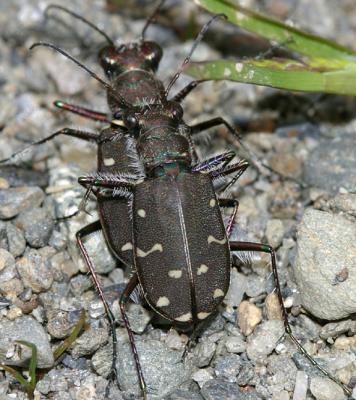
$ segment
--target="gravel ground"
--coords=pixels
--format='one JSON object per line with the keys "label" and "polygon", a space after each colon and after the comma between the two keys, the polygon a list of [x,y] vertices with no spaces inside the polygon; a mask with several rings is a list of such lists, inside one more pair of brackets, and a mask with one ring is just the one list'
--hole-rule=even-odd
{"label": "gravel ground", "polygon": [[[240,179],[229,195],[239,199],[240,207],[234,237],[271,244],[276,249],[282,292],[294,334],[319,363],[352,389],[356,384],[356,323],[353,317],[356,312],[356,183],[354,174],[356,161],[356,103],[353,98],[285,93],[266,88],[224,82],[205,84],[195,90],[184,102],[185,120],[190,125],[221,114],[245,132],[245,143],[255,155],[257,160],[294,179],[283,179],[263,168],[258,171],[251,167]],[[58,224],[55,219],[76,211],[84,193],[77,183],[77,177],[96,170],[95,147],[77,139],[62,137],[38,147],[32,147],[11,161],[12,165],[0,166],[0,363],[26,368],[31,357],[29,350],[16,344],[14,340],[27,340],[36,344],[41,371],[35,393],[36,399],[139,399],[136,372],[122,320],[118,318],[118,366],[121,391],[107,380],[110,369],[112,343],[105,314],[74,240],[74,232],[97,218],[94,201],[88,203],[89,215],[83,214]],[[189,336],[157,322],[150,311],[137,304],[130,305],[129,314],[149,391],[149,399],[184,400],[256,399],[331,400],[346,399],[342,389],[313,368],[288,338],[280,341],[283,329],[267,255],[252,255],[243,260],[234,258],[230,289],[223,306],[201,334],[183,362],[182,355]],[[100,126],[82,118],[56,110],[52,105],[54,100],[61,99],[107,111],[106,97],[102,87],[69,61],[48,49],[27,50],[38,39],[57,43],[97,72],[101,73],[96,57],[102,43],[101,37],[84,25],[58,12],[59,19],[44,20],[43,11],[50,2],[35,0],[14,0],[0,3],[0,158],[6,157],[30,143],[66,126],[97,130]],[[356,14],[351,12],[354,0],[331,1],[247,0],[246,5],[295,21],[303,27],[350,46],[354,46]],[[193,4],[183,1],[169,1],[157,24],[150,27],[147,36],[164,46],[164,55],[158,75],[167,82],[189,51],[191,43],[182,41],[189,19],[200,27],[208,17]],[[98,24],[121,43],[137,38],[153,5],[138,0],[116,13],[101,0],[71,1],[60,2]],[[254,48],[261,52],[261,42],[218,22],[194,54],[197,60],[248,54]],[[117,300],[130,274],[111,256],[102,234],[89,237],[86,243],[116,315],[120,316]],[[198,154],[202,159],[233,148],[245,157],[221,128],[197,139]],[[86,309],[87,328],[61,359],[54,362],[52,351],[69,335],[79,318],[81,309]],[[0,400],[26,399],[27,395],[8,372],[0,371]],[[183,76],[177,83],[176,91],[190,80]]]}

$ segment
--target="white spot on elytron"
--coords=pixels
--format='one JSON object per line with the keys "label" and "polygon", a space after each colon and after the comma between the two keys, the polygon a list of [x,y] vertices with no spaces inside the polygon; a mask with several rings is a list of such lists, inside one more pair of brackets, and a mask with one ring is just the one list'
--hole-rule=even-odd
{"label": "white spot on elytron", "polygon": [[157,307],[161,307],[168,306],[170,303],[169,299],[167,297],[163,296],[161,297],[159,297],[157,302],[156,305]]}
{"label": "white spot on elytron", "polygon": [[115,160],[112,158],[104,158],[103,161],[104,165],[107,166],[111,166],[115,165]]}
{"label": "white spot on elytron", "polygon": [[197,314],[198,319],[202,320],[208,317],[211,313],[209,312],[210,313],[206,312],[201,312]]}
{"label": "white spot on elytron", "polygon": [[192,318],[192,314],[190,312],[185,314],[184,314],[174,319],[177,321],[180,322],[187,322]]}
{"label": "white spot on elytron", "polygon": [[204,264],[201,264],[197,271],[197,275],[200,275],[206,273],[208,270],[208,266]]}
{"label": "white spot on elytron", "polygon": [[182,274],[182,270],[171,270],[168,272],[168,276],[172,278],[178,279],[181,278]]}
{"label": "white spot on elytron", "polygon": [[125,251],[132,250],[133,248],[133,246],[131,242],[128,242],[122,246],[121,251]]}
{"label": "white spot on elytron", "polygon": [[221,297],[225,295],[223,291],[220,289],[215,289],[213,296],[213,298],[216,298]]}
{"label": "white spot on elytron", "polygon": [[236,63],[235,66],[236,71],[239,73],[241,73],[243,69],[244,65],[241,63]]}
{"label": "white spot on elytron", "polygon": [[137,247],[136,253],[138,257],[145,257],[150,254],[156,251],[158,251],[163,252],[163,248],[161,244],[157,243],[151,248],[151,249],[146,252],[138,248]]}
{"label": "white spot on elytron", "polygon": [[143,209],[139,209],[137,212],[137,213],[140,217],[145,218],[146,216],[146,211]]}
{"label": "white spot on elytron", "polygon": [[215,242],[216,243],[221,244],[225,244],[227,241],[225,236],[224,238],[220,240],[215,238],[214,236],[210,235],[209,234],[208,240],[208,244]]}
{"label": "white spot on elytron", "polygon": [[224,77],[229,77],[231,74],[231,70],[229,68],[225,68],[224,71]]}
{"label": "white spot on elytron", "polygon": [[216,200],[215,199],[211,199],[209,203],[210,208],[211,207],[215,207],[216,205]]}

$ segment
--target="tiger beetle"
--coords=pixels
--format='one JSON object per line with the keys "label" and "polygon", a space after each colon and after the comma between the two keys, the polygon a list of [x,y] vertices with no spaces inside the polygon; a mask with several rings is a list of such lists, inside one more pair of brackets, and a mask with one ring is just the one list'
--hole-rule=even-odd
{"label": "tiger beetle", "polygon": [[[110,127],[102,130],[100,134],[65,128],[33,144],[41,144],[62,134],[98,143],[98,171],[96,175],[79,178],[79,183],[87,188],[86,198],[91,192],[97,197],[100,219],[77,232],[77,240],[106,310],[112,328],[114,349],[117,343],[114,326],[115,320],[107,303],[93,265],[83,244],[83,237],[103,229],[108,245],[115,255],[127,265],[133,265],[135,271],[119,301],[124,323],[127,329],[142,392],[147,398],[147,390],[134,339],[126,313],[126,305],[135,288],[140,288],[145,300],[151,308],[180,329],[196,331],[197,327],[211,317],[225,296],[229,285],[232,251],[256,251],[270,254],[275,286],[282,312],[285,331],[307,359],[324,374],[343,387],[346,393],[350,394],[349,389],[317,364],[293,335],[289,324],[280,289],[274,251],[270,246],[258,243],[229,241],[238,206],[237,200],[216,197],[213,181],[235,173],[228,186],[235,182],[249,165],[246,161],[229,165],[235,153],[228,152],[196,164],[191,137],[196,133],[217,125],[223,124],[235,135],[233,128],[222,118],[216,118],[190,127],[183,122],[183,111],[179,104],[201,81],[193,81],[170,100],[167,95],[186,64],[208,25],[203,28],[182,66],[166,88],[154,75],[163,52],[155,42],[144,41],[144,33],[152,19],[147,22],[140,42],[117,46],[105,33],[85,19],[60,6],[49,6],[65,11],[87,23],[103,35],[109,43],[98,55],[110,85],[58,47],[48,43],[36,43],[32,48],[41,45],[54,48],[83,68],[107,89],[108,102],[112,116],[63,102],[56,102],[56,106],[92,119],[110,123]],[[220,207],[232,207],[233,211],[225,230]],[[178,291],[184,295],[178,297],[173,294]],[[132,82],[142,82],[132,88]],[[112,363],[116,364],[115,351]],[[117,227],[116,220],[122,223]]]}

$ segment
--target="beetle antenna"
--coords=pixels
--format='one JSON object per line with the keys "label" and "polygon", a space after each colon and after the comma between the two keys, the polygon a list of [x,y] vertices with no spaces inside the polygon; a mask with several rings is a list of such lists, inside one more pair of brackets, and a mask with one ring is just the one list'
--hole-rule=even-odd
{"label": "beetle antenna", "polygon": [[81,68],[83,69],[90,75],[95,79],[102,85],[121,103],[126,106],[130,106],[124,98],[112,88],[112,86],[106,82],[95,73],[92,71],[87,67],[64,50],[53,44],[45,42],[36,42],[30,46],[30,50],[34,49],[36,47],[42,46],[51,48],[58,52],[64,56],[69,59]]}
{"label": "beetle antenna", "polygon": [[47,18],[51,16],[47,12],[51,9],[57,9],[62,11],[81,21],[89,26],[94,30],[104,37],[109,44],[113,46],[115,46],[115,44],[113,40],[102,30],[96,25],[80,15],[62,6],[54,4],[50,5],[45,9],[44,14]]}
{"label": "beetle antenna", "polygon": [[184,60],[181,66],[178,71],[171,80],[167,87],[166,91],[165,92],[165,96],[168,97],[169,92],[172,87],[175,83],[183,71],[185,66],[189,63],[192,56],[197,47],[202,40],[206,32],[209,28],[212,23],[218,18],[222,18],[227,19],[226,15],[224,14],[217,14],[214,16],[204,25],[199,33],[196,38],[190,51],[188,55]]}
{"label": "beetle antenna", "polygon": [[159,4],[156,7],[153,12],[147,20],[141,34],[141,40],[144,40],[145,34],[148,28],[154,21],[156,16],[165,2],[167,0],[161,0]]}

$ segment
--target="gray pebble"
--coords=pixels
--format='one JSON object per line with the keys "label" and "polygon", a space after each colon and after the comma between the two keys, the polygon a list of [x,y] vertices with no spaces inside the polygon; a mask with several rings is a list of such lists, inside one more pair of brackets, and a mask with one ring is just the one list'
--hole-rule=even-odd
{"label": "gray pebble", "polygon": [[337,138],[330,140],[321,141],[314,151],[310,155],[305,164],[304,171],[304,179],[309,185],[324,189],[332,193],[337,192],[341,187],[351,192],[356,192],[356,175],[349,172],[356,170],[356,135],[351,135],[339,134]]}
{"label": "gray pebble", "polygon": [[262,360],[273,351],[277,343],[284,333],[283,322],[278,320],[269,320],[262,323],[256,328],[252,335],[248,337],[247,342],[247,354],[250,360],[257,361]]}
{"label": "gray pebble", "polygon": [[[356,244],[354,239],[356,235],[356,225],[339,215],[335,215],[325,212],[307,208],[298,227],[297,242],[297,255],[295,267],[295,275],[302,301],[303,306],[319,318],[330,320],[340,319],[356,312]],[[338,282],[338,273],[342,273],[346,268],[348,272],[347,277],[342,282]]]}
{"label": "gray pebble", "polygon": [[204,400],[202,396],[198,393],[192,392],[186,390],[178,389],[165,398],[165,400]]}
{"label": "gray pebble", "polygon": [[7,223],[3,221],[0,221],[0,248],[7,250],[9,250],[9,248],[7,236],[6,230],[7,228]]}
{"label": "gray pebble", "polygon": [[205,400],[242,400],[242,393],[238,386],[234,383],[229,382],[219,379],[214,379],[216,380],[211,380],[206,383],[202,388],[201,392]]}
{"label": "gray pebble", "polygon": [[[166,345],[161,342],[153,340],[136,341],[136,345],[148,389],[149,387],[150,399],[156,399],[163,398],[182,384],[189,379],[190,372],[190,368],[187,363],[183,364],[181,352],[177,352],[169,349]],[[137,373],[132,354],[131,349],[128,343],[119,344],[117,368],[119,374],[118,378],[123,390],[138,393],[139,389],[137,378]]]}
{"label": "gray pebble", "polygon": [[296,375],[295,386],[293,396],[293,400],[305,400],[306,398],[308,387],[308,377],[304,371],[297,371]]}
{"label": "gray pebble", "polygon": [[54,221],[43,208],[30,208],[32,209],[23,212],[17,217],[15,223],[17,227],[24,231],[25,238],[30,246],[35,248],[39,248],[43,247],[47,245],[52,233],[54,226]]}
{"label": "gray pebble", "polygon": [[253,379],[255,375],[255,369],[253,364],[252,366],[252,363],[245,361],[243,362],[242,363],[241,368],[236,381],[239,386],[246,386],[250,384]]}
{"label": "gray pebble", "polygon": [[239,355],[233,354],[234,355],[229,355],[222,358],[218,359],[215,365],[215,373],[217,377],[225,380],[229,382],[236,382],[236,377],[239,372],[241,365],[241,360]]}
{"label": "gray pebble", "polygon": [[348,336],[352,336],[356,334],[356,321],[352,320],[346,320],[342,321],[329,323],[325,325],[321,328],[320,335],[321,339],[335,338],[345,333],[347,333]]}
{"label": "gray pebble", "polygon": [[56,310],[47,310],[47,320],[48,318],[47,329],[51,336],[57,339],[61,339],[67,337],[71,332],[74,327],[78,321],[80,315],[80,311],[67,312],[60,310],[54,309]]}
{"label": "gray pebble", "polygon": [[0,165],[0,178],[4,179],[9,183],[10,187],[17,187],[30,186],[35,187],[37,186],[43,188],[48,185],[48,176],[47,172],[41,171],[31,170],[19,166],[13,167],[15,166]]}
{"label": "gray pebble", "polygon": [[74,343],[72,348],[71,353],[74,358],[78,358],[83,356],[87,356],[92,354],[108,341],[109,334],[107,329],[103,328],[99,328],[97,329],[89,329],[85,331],[82,335],[78,337]]}
{"label": "gray pebble", "polygon": [[231,272],[229,289],[226,296],[225,295],[224,303],[231,307],[238,307],[243,298],[247,288],[247,280],[246,276],[238,272],[236,268],[232,268]]}
{"label": "gray pebble", "polygon": [[[130,324],[132,331],[136,333],[141,333],[145,330],[151,319],[153,315],[152,311],[148,310],[139,304],[131,303],[127,307],[127,314]],[[118,320],[123,324],[121,313],[120,314]]]}
{"label": "gray pebble", "polygon": [[312,377],[310,384],[310,390],[317,400],[345,400],[346,397],[341,387],[334,382],[329,379],[321,377]]}
{"label": "gray pebble", "polygon": [[337,212],[343,212],[349,214],[353,216],[356,216],[356,193],[347,193],[343,194],[339,193],[329,202],[330,207]]}
{"label": "gray pebble", "polygon": [[29,287],[36,293],[48,290],[51,286],[53,282],[53,275],[48,259],[45,254],[41,254],[38,250],[30,249],[25,255],[18,260],[16,264],[17,270],[25,286],[25,287]]}
{"label": "gray pebble", "polygon": [[8,219],[13,217],[17,215],[21,212],[25,210],[30,208],[37,207],[43,202],[44,198],[44,194],[42,190],[38,187],[17,187],[19,188],[0,189],[0,219]]}
{"label": "gray pebble", "polygon": [[266,231],[266,235],[267,243],[274,248],[275,248],[279,247],[282,242],[284,234],[284,229],[283,222],[279,219],[272,219],[267,222]]}
{"label": "gray pebble", "polygon": [[87,275],[85,275],[79,274],[71,279],[70,284],[71,291],[75,296],[79,296],[80,295],[93,286],[93,282],[91,277]]}
{"label": "gray pebble", "polygon": [[211,342],[207,340],[206,340],[197,344],[193,351],[193,361],[194,365],[200,368],[202,368],[209,365],[209,364],[211,360],[214,355],[216,348],[216,344]]}
{"label": "gray pebble", "polygon": [[237,353],[235,354],[243,353],[246,349],[246,343],[243,338],[242,336],[230,336],[226,338],[225,342],[225,346],[228,352],[231,353]]}
{"label": "gray pebble", "polygon": [[8,365],[21,366],[27,365],[31,358],[31,350],[26,347],[21,345],[21,350],[18,344],[13,343],[16,340],[22,340],[30,342],[36,345],[37,349],[37,362],[39,368],[51,368],[54,362],[53,356],[48,337],[42,326],[36,320],[29,316],[23,316],[13,321],[5,320],[0,322],[0,362]]}
{"label": "gray pebble", "polygon": [[9,250],[13,255],[15,257],[21,256],[24,252],[26,248],[26,241],[23,234],[22,230],[21,230],[11,223],[9,222],[6,227],[6,231]]}

